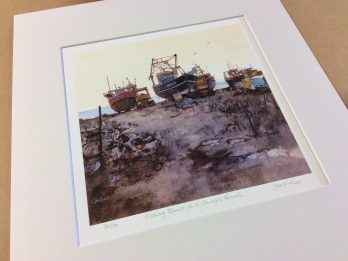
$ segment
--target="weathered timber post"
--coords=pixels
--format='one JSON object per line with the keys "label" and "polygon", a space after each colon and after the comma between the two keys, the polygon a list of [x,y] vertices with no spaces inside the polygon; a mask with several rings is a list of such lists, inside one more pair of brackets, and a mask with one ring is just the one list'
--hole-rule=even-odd
{"label": "weathered timber post", "polygon": [[101,165],[100,164],[101,168],[102,170],[104,166],[103,161],[103,155],[102,138],[102,119],[101,110],[101,106],[98,107],[99,113],[99,129],[98,133],[99,139],[99,161]]}
{"label": "weathered timber post", "polygon": [[258,136],[258,132],[256,128],[255,127],[252,116],[252,114],[253,113],[249,112],[249,108],[252,108],[252,106],[248,101],[247,99],[246,103],[247,104],[243,106],[244,108],[244,112],[249,122],[255,138],[256,137]]}

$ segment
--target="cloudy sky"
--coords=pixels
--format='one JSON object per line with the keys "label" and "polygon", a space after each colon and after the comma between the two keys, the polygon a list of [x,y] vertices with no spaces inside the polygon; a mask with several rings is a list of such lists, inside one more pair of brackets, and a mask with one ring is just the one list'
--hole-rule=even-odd
{"label": "cloudy sky", "polygon": [[108,90],[108,86],[106,78],[108,76],[111,85],[122,86],[122,82],[126,82],[125,78],[127,77],[133,82],[135,77],[138,87],[147,86],[152,96],[155,96],[152,87],[152,82],[148,79],[150,71],[151,59],[178,54],[178,64],[186,71],[191,70],[193,64],[199,64],[203,69],[207,68],[210,73],[215,76],[216,82],[223,82],[223,72],[227,70],[227,63],[244,67],[251,65],[254,67],[261,69],[257,58],[248,43],[242,31],[240,23],[232,23],[232,24],[209,28],[200,25],[198,29],[192,29],[188,32],[184,30],[177,30],[174,34],[169,31],[162,33],[157,33],[155,37],[132,37],[132,41],[127,41],[127,39],[107,41],[108,43],[99,43],[84,45],[83,48],[75,47],[71,47],[76,49],[72,57],[72,70],[77,99],[77,107],[79,112],[95,108],[99,105],[104,106],[109,104],[102,94]]}

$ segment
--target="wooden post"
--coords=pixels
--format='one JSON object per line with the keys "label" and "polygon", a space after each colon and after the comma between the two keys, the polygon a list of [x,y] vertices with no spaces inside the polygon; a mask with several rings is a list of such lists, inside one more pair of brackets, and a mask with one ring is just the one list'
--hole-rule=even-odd
{"label": "wooden post", "polygon": [[99,134],[98,132],[99,138],[99,159],[101,166],[100,168],[102,169],[103,167],[103,155],[102,138],[102,119],[101,110],[101,106],[98,107],[99,111]]}
{"label": "wooden post", "polygon": [[258,136],[258,132],[256,128],[255,127],[252,116],[252,114],[253,113],[249,112],[249,108],[252,108],[252,106],[247,100],[246,103],[243,107],[244,107],[244,112],[249,122],[255,138],[256,137]]}

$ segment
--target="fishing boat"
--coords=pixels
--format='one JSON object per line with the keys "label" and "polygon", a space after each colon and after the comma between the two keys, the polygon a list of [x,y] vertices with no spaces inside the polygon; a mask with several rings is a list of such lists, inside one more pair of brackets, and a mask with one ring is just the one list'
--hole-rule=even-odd
{"label": "fishing boat", "polygon": [[177,56],[175,53],[174,55],[155,59],[155,58],[152,59],[150,76],[149,77],[153,84],[153,89],[156,94],[160,97],[167,99],[173,100],[176,94],[182,94],[186,93],[195,88],[196,80],[197,77],[193,74],[187,73],[178,65],[177,60]]}
{"label": "fishing boat", "polygon": [[152,99],[147,88],[147,87],[138,88],[136,82],[136,78],[133,83],[126,77],[127,85],[122,87],[118,87],[114,84],[115,89],[110,91],[110,84],[107,76],[107,82],[109,87],[109,91],[103,94],[108,100],[110,107],[116,112],[129,111],[134,108],[140,109],[148,107],[155,105],[155,103]]}
{"label": "fishing boat", "polygon": [[136,84],[131,82],[127,79],[128,82],[126,86],[122,87],[117,87],[115,83],[115,89],[111,90],[108,78],[107,77],[107,81],[109,86],[109,90],[108,92],[103,94],[104,97],[107,98],[110,106],[115,112],[129,111],[136,106]]}
{"label": "fishing boat", "polygon": [[238,88],[239,86],[238,82],[239,84],[244,78],[244,76],[242,72],[237,68],[229,68],[229,70],[224,72],[224,78],[227,83],[228,83],[229,87],[234,88]]}
{"label": "fishing boat", "polygon": [[225,81],[228,83],[229,87],[230,87],[234,89],[244,87],[245,89],[245,83],[250,81],[250,79],[255,77],[258,78],[259,76],[263,77],[263,75],[262,71],[252,68],[251,66],[246,68],[231,67],[228,65],[229,70],[228,70],[223,73]]}
{"label": "fishing boat", "polygon": [[216,83],[214,76],[211,75],[208,71],[204,71],[199,65],[195,64],[190,73],[191,73],[196,76],[196,83],[194,91],[197,95],[201,96],[202,95],[210,95],[214,93],[214,90]]}

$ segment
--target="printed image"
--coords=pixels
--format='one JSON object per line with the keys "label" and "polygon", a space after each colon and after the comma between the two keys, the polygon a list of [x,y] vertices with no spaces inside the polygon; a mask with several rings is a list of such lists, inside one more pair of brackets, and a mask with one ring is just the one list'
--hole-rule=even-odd
{"label": "printed image", "polygon": [[240,23],[186,31],[133,41],[111,44],[99,47],[84,48],[73,56],[73,74],[79,120],[90,224],[93,225],[227,192],[233,191],[306,174],[311,172],[291,131],[272,93],[259,61],[243,33]]}

